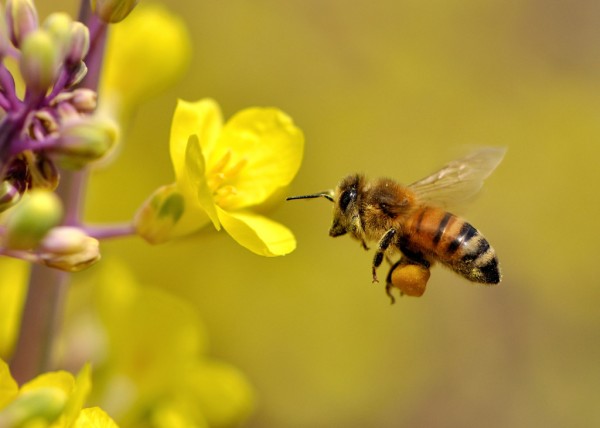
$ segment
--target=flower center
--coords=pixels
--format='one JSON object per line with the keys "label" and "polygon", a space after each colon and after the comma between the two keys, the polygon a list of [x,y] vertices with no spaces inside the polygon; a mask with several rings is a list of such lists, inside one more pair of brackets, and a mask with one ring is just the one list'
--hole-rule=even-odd
{"label": "flower center", "polygon": [[236,162],[232,162],[232,152],[229,148],[225,153],[214,165],[207,173],[207,177],[208,185],[212,192],[216,204],[225,209],[229,207],[235,197],[238,193],[235,183],[238,175],[243,168],[247,165],[248,161],[247,157],[242,158]]}

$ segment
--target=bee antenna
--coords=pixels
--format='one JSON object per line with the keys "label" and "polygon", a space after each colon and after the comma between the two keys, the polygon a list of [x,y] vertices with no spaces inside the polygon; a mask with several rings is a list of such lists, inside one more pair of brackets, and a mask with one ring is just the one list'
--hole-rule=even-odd
{"label": "bee antenna", "polygon": [[325,191],[313,194],[297,196],[288,197],[287,196],[286,201],[292,200],[317,198],[322,197],[332,202],[334,202],[333,194],[333,190],[328,190],[326,191]]}

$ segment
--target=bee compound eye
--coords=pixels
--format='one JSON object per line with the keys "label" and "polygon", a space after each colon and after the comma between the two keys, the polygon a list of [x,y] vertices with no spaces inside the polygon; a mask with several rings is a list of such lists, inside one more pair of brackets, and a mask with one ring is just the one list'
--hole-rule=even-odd
{"label": "bee compound eye", "polygon": [[350,189],[345,191],[341,194],[339,203],[342,211],[346,211],[350,202],[356,199],[356,189],[352,188]]}

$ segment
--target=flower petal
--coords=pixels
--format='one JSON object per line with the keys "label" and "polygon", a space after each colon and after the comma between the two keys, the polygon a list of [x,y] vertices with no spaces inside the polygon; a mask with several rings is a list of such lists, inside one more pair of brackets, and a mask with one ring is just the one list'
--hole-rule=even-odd
{"label": "flower petal", "polygon": [[217,206],[219,218],[224,228],[238,243],[256,254],[270,257],[288,254],[296,248],[296,241],[294,236],[290,230],[284,226],[265,217],[253,213],[245,212],[227,212]]}
{"label": "flower petal", "polygon": [[288,185],[296,174],[300,166],[303,154],[304,138],[300,129],[296,127],[289,116],[276,108],[250,108],[240,112],[230,119],[224,126],[214,150],[207,155],[206,151],[207,164],[209,169],[224,156],[227,151],[232,151],[232,163],[238,162],[244,159],[247,163],[239,172],[235,180],[235,186],[237,193],[228,198],[227,208],[238,209],[262,203],[278,189]]}
{"label": "flower petal", "polygon": [[198,138],[194,135],[189,138],[186,149],[185,160],[185,168],[181,182],[182,189],[184,192],[189,189],[191,198],[194,206],[198,207],[203,210],[213,223],[216,229],[220,230],[220,225],[213,196],[208,184],[206,176],[206,169],[204,157]]}
{"label": "flower petal", "polygon": [[172,122],[170,140],[170,152],[173,165],[178,182],[182,179],[186,165],[186,153],[190,135],[197,135],[203,154],[210,153],[216,142],[222,126],[222,117],[221,112],[217,103],[211,99],[204,99],[197,102],[178,101]]}

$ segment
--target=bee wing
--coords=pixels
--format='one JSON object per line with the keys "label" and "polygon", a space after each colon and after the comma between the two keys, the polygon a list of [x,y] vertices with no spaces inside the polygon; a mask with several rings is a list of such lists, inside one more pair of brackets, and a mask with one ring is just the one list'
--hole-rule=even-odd
{"label": "bee wing", "polygon": [[408,186],[416,195],[419,199],[444,206],[467,201],[475,196],[483,184],[483,180],[489,176],[502,160],[507,148],[489,148],[481,149],[465,157],[452,161],[435,173]]}

